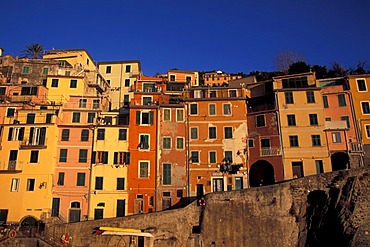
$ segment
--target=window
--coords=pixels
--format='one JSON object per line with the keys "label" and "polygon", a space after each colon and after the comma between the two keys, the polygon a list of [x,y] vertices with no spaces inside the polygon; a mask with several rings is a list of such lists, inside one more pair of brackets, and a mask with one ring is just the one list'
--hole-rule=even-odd
{"label": "window", "polygon": [[346,121],[347,127],[348,128],[350,128],[350,120],[348,116],[341,116],[341,121]]}
{"label": "window", "polygon": [[216,139],[216,127],[209,127],[209,139]]}
{"label": "window", "polygon": [[312,146],[321,146],[321,142],[320,135],[311,135],[312,141]]}
{"label": "window", "polygon": [[176,149],[184,149],[184,138],[182,137],[177,137],[176,140]]}
{"label": "window", "polygon": [[315,99],[314,92],[312,91],[306,91],[307,104],[308,103],[315,103]]}
{"label": "window", "polygon": [[323,165],[323,161],[321,160],[315,160],[316,170],[317,174],[320,174],[324,172]]}
{"label": "window", "polygon": [[231,105],[229,104],[223,104],[223,115],[231,115]]}
{"label": "window", "polygon": [[254,140],[253,139],[249,139],[248,142],[248,147],[253,148],[254,146]]}
{"label": "window", "polygon": [[327,96],[323,96],[323,100],[324,108],[328,108],[329,106],[328,101],[328,97]]}
{"label": "window", "polygon": [[112,70],[111,66],[107,66],[106,69],[106,74],[110,74]]}
{"label": "window", "polygon": [[171,121],[171,109],[164,109],[163,114],[164,112],[163,119],[165,121]]}
{"label": "window", "polygon": [[96,99],[94,100],[93,101],[93,109],[99,109],[100,107],[100,100]]}
{"label": "window", "polygon": [[232,127],[224,127],[224,138],[227,139],[231,139],[233,138]]}
{"label": "window", "polygon": [[225,151],[224,156],[225,154],[224,158],[226,163],[227,162],[232,163],[233,161],[233,156],[232,151]]}
{"label": "window", "polygon": [[126,65],[125,70],[126,73],[130,73],[131,71],[131,65]]}
{"label": "window", "polygon": [[370,107],[369,102],[361,102],[363,115],[364,114],[370,114]]}
{"label": "window", "polygon": [[366,134],[367,138],[370,138],[370,125],[365,125],[366,130]]}
{"label": "window", "polygon": [[[99,164],[108,164],[108,153],[109,155],[108,151],[100,151],[96,152],[96,163]],[[95,156],[94,154],[93,156]]]}
{"label": "window", "polygon": [[163,185],[171,185],[171,164],[163,164]]}
{"label": "window", "polygon": [[10,127],[9,130],[8,137],[8,141],[22,141],[24,139],[24,135],[25,127],[19,127],[21,128],[17,127]]}
{"label": "window", "polygon": [[119,190],[124,190],[125,188],[125,178],[117,178],[117,184],[116,189]]}
{"label": "window", "polygon": [[86,149],[80,149],[79,152],[79,161],[77,162],[82,163],[86,163],[87,161],[87,156],[88,150]]}
{"label": "window", "polygon": [[51,123],[52,121],[52,117],[53,119],[54,114],[51,114],[47,113],[46,116],[45,123]]}
{"label": "window", "polygon": [[235,181],[234,179],[235,185],[235,190],[239,190],[243,189],[243,178],[241,177],[235,177]]}
{"label": "window", "polygon": [[89,139],[89,130],[85,129],[84,129],[82,130],[81,131],[81,141],[88,141]]}
{"label": "window", "polygon": [[209,104],[209,115],[216,115],[216,105],[214,104]]}
{"label": "window", "polygon": [[65,173],[63,172],[59,172],[58,174],[58,178],[57,185],[59,186],[63,186],[64,184]]}
{"label": "window", "polygon": [[72,118],[72,122],[75,123],[79,123],[80,121],[80,112],[73,112]]}
{"label": "window", "polygon": [[0,87],[0,95],[5,95],[6,89],[6,87]]}
{"label": "window", "polygon": [[19,190],[19,186],[20,180],[19,178],[13,178],[11,182],[11,187],[10,191],[13,192],[17,192]]}
{"label": "window", "polygon": [[22,73],[27,74],[25,73],[29,73],[29,67],[28,66],[24,66],[22,72]]}
{"label": "window", "polygon": [[142,98],[142,104],[145,105],[151,105],[153,100],[152,101],[152,97],[148,97],[144,96]]}
{"label": "window", "polygon": [[147,112],[141,111],[137,111],[136,114],[136,124],[153,124],[154,117],[154,113],[153,111]]}
{"label": "window", "polygon": [[341,136],[340,132],[333,132],[332,135],[332,139],[333,143],[341,143]]}
{"label": "window", "polygon": [[198,113],[198,105],[196,104],[190,104],[190,115],[197,115]]}
{"label": "window", "polygon": [[347,105],[346,103],[345,94],[338,94],[337,98],[338,96],[338,105],[341,107],[343,107]]}
{"label": "window", "polygon": [[95,180],[95,190],[102,190],[103,188],[103,177],[96,177]]}
{"label": "window", "polygon": [[311,127],[312,126],[317,126],[318,124],[318,119],[317,114],[309,114],[309,119]]}
{"label": "window", "polygon": [[288,126],[296,126],[296,119],[294,114],[291,114],[287,115]]}
{"label": "window", "polygon": [[174,75],[170,75],[170,81],[176,81],[176,76]]}
{"label": "window", "polygon": [[64,129],[63,128],[62,133],[61,141],[69,141],[70,130],[68,129]]}
{"label": "window", "polygon": [[98,129],[97,132],[97,140],[104,140],[105,138],[105,129]]}
{"label": "window", "polygon": [[86,108],[87,103],[87,99],[79,99],[79,108]]}
{"label": "window", "polygon": [[217,92],[215,91],[210,91],[209,94],[209,98],[216,98],[217,96]]}
{"label": "window", "polygon": [[325,120],[326,121],[331,121],[331,118],[330,117],[326,117]]}
{"label": "window", "polygon": [[69,150],[65,149],[60,149],[59,162],[67,162],[67,151]]}
{"label": "window", "polygon": [[293,178],[300,178],[304,176],[303,166],[303,162],[299,161],[300,162],[292,162],[292,166]]}
{"label": "window", "polygon": [[119,133],[118,140],[127,140],[127,129],[119,129]]}
{"label": "window", "polygon": [[26,191],[34,191],[35,189],[35,179],[31,178],[32,179],[27,179],[27,184]]}
{"label": "window", "polygon": [[95,117],[95,113],[88,113],[87,119],[87,123],[93,123]]}
{"label": "window", "polygon": [[213,186],[213,192],[224,191],[224,182],[223,178],[212,178]]}
{"label": "window", "polygon": [[256,117],[256,127],[261,127],[265,126],[265,116],[263,115],[259,115],[257,116]]}
{"label": "window", "polygon": [[149,176],[149,162],[147,161],[140,161],[139,164],[139,178],[148,178]]}
{"label": "window", "polygon": [[139,148],[144,150],[148,150],[150,146],[150,136],[147,134],[140,134],[139,137],[140,142],[139,143]]}
{"label": "window", "polygon": [[45,75],[49,74],[48,73],[48,68],[46,67],[44,68],[43,69],[42,74]]}
{"label": "window", "polygon": [[209,154],[209,163],[213,164],[216,163],[216,152],[214,151],[210,151]]}
{"label": "window", "polygon": [[169,137],[164,137],[163,140],[163,149],[171,149],[171,138]]}
{"label": "window", "polygon": [[29,124],[33,124],[35,121],[35,113],[29,113],[28,112],[27,117],[26,123]]}
{"label": "window", "polygon": [[191,83],[191,81],[192,77],[190,76],[186,76],[186,83]]}
{"label": "window", "polygon": [[288,104],[294,104],[293,93],[291,92],[285,92],[285,103]]}
{"label": "window", "polygon": [[71,79],[70,82],[70,88],[77,88],[77,80],[75,79]]}
{"label": "window", "polygon": [[52,79],[51,87],[58,87],[59,79]]}
{"label": "window", "polygon": [[291,147],[299,147],[298,138],[298,136],[294,135],[296,136],[289,136],[290,146]]}
{"label": "window", "polygon": [[39,151],[37,150],[31,150],[30,161],[30,163],[38,163]]}
{"label": "window", "polygon": [[237,90],[230,90],[228,91],[229,97],[237,97]]}
{"label": "window", "polygon": [[126,165],[130,164],[130,153],[128,152],[114,152],[114,159],[113,164],[117,164],[122,165],[126,164]]}
{"label": "window", "polygon": [[6,116],[9,117],[14,117],[15,113],[15,108],[7,108],[7,112]]}
{"label": "window", "polygon": [[190,130],[191,132],[190,136],[191,134],[191,139],[198,139],[198,128],[194,127],[193,126]]}
{"label": "window", "polygon": [[367,87],[365,79],[356,79],[358,91],[367,91]]}
{"label": "window", "polygon": [[183,121],[184,121],[184,110],[182,109],[177,109],[176,112],[176,121],[180,121],[178,122]]}
{"label": "window", "polygon": [[37,95],[37,87],[22,87],[21,91],[21,95]]}
{"label": "window", "polygon": [[191,161],[194,163],[199,163],[199,151],[191,151]]}
{"label": "window", "polygon": [[85,173],[77,173],[77,186],[85,186]]}

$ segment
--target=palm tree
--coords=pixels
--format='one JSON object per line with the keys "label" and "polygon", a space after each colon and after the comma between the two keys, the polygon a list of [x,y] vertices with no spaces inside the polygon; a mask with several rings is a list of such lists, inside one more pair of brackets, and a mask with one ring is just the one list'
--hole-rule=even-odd
{"label": "palm tree", "polygon": [[41,58],[43,50],[43,49],[42,45],[35,43],[34,44],[28,45],[27,45],[25,50],[23,50],[23,56],[29,58],[36,59]]}

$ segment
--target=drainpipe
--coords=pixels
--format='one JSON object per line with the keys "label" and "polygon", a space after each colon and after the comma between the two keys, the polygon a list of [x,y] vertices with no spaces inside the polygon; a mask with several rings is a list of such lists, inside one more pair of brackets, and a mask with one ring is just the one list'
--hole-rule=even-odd
{"label": "drainpipe", "polygon": [[158,196],[158,191],[159,179],[158,174],[160,174],[159,171],[159,156],[158,154],[160,150],[160,140],[159,136],[160,130],[159,131],[160,125],[160,106],[156,106],[157,111],[156,130],[156,143],[157,141],[155,156],[156,163],[155,176],[155,183],[154,198],[153,203],[154,201],[154,210],[156,213],[158,202],[157,204]]}
{"label": "drainpipe", "polygon": [[276,119],[278,128],[278,132],[280,144],[282,158],[282,162],[283,168],[282,166],[283,177],[284,181],[286,179],[285,176],[285,164],[284,151],[282,137],[281,124],[279,116],[279,107],[278,101],[277,92],[275,92],[275,105],[276,111],[275,109],[276,115]]}
{"label": "drainpipe", "polygon": [[89,220],[91,204],[91,197],[92,181],[92,177],[93,171],[92,173],[93,167],[93,163],[92,163],[94,152],[94,147],[95,139],[94,141],[95,135],[95,128],[94,123],[92,127],[91,128],[92,132],[92,136],[91,153],[90,162],[90,166],[89,170],[90,170],[89,180],[88,195],[88,199],[87,220]]}
{"label": "drainpipe", "polygon": [[189,115],[189,105],[187,101],[186,104],[186,121],[185,136],[187,144],[186,147],[186,161],[187,179],[187,183],[186,188],[187,192],[187,203],[190,203],[190,159],[190,135],[189,131],[190,126]]}

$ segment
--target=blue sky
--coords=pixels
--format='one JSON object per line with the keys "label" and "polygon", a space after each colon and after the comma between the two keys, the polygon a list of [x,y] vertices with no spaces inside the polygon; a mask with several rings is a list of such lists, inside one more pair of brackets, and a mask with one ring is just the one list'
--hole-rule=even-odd
{"label": "blue sky", "polygon": [[12,0],[1,3],[1,26],[0,47],[5,49],[4,54],[18,56],[27,44],[40,43],[45,49],[71,49],[82,48],[88,50],[95,61],[140,60],[144,74],[149,75],[164,73],[173,68],[206,71],[219,69],[231,73],[257,71],[274,71],[276,54],[287,51],[294,51],[303,55],[308,64],[326,65],[329,69],[334,61],[347,68],[355,67],[359,61],[365,61],[370,65],[370,0],[275,0],[185,0],[181,1],[173,0],[62,0],[54,1]]}

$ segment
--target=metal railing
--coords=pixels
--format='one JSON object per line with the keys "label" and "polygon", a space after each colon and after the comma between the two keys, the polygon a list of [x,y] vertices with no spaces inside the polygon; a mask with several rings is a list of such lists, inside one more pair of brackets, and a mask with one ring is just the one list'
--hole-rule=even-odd
{"label": "metal railing", "polygon": [[264,147],[266,148],[261,148],[261,156],[280,156],[281,154],[281,148],[279,147]]}

